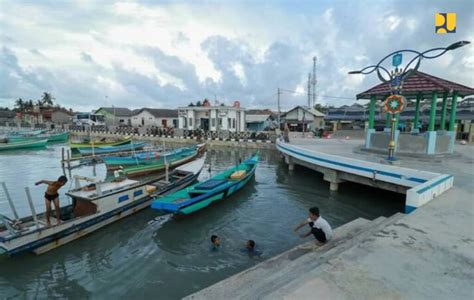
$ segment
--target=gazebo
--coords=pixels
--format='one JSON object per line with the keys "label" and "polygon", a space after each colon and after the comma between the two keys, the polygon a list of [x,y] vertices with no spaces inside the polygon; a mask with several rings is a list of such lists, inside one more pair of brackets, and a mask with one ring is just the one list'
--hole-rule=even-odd
{"label": "gazebo", "polygon": [[[412,75],[403,82],[402,95],[406,98],[409,103],[411,99],[415,101],[415,110],[413,120],[414,125],[410,133],[401,135],[398,129],[395,133],[395,152],[404,153],[426,154],[430,155],[437,154],[453,154],[456,135],[456,110],[458,98],[462,98],[466,96],[474,94],[474,89],[460,84],[436,77],[429,74],[418,71],[413,71]],[[389,83],[381,83],[357,95],[357,99],[370,99],[368,128],[366,135],[365,148],[368,150],[386,150],[390,139],[390,121],[391,115],[386,114],[386,129],[382,132],[375,132],[375,120],[376,104],[377,100],[385,100],[390,94],[390,88]],[[430,104],[430,116],[427,131],[420,134],[418,126],[420,118],[420,103],[425,99],[431,99]],[[439,122],[439,128],[434,128],[436,123],[438,98],[442,98]],[[395,128],[398,128],[398,121],[401,115],[396,113],[395,117],[397,121]],[[447,118],[448,110],[448,102],[450,103],[449,118]],[[446,128],[447,121],[450,122]]]}

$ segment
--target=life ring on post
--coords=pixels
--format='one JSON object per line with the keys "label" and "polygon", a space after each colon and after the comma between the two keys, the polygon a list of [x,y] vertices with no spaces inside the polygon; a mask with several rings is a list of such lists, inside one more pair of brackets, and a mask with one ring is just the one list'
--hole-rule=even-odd
{"label": "life ring on post", "polygon": [[400,95],[391,95],[385,99],[384,106],[384,111],[390,114],[395,114],[400,113],[404,109],[406,101],[404,96]]}

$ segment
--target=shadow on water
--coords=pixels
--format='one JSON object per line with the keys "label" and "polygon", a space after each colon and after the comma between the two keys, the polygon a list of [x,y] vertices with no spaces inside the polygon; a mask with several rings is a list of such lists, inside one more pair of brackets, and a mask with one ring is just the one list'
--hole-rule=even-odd
{"label": "shadow on water", "polygon": [[[254,178],[242,189],[233,195],[189,216],[176,218],[148,209],[114,223],[94,233],[40,256],[29,254],[0,260],[0,298],[76,298],[103,297],[177,299],[210,285],[302,242],[292,231],[293,227],[307,216],[307,209],[315,205],[319,206],[324,216],[335,228],[360,216],[370,219],[400,211],[403,206],[403,196],[348,183],[341,184],[338,194],[329,192],[328,185],[320,174],[311,170],[298,167],[292,174],[275,151],[260,151],[261,159]],[[43,171],[48,169],[48,176],[56,177],[60,172],[59,163],[60,151],[53,149],[30,156],[0,158],[0,162],[10,175],[0,174],[13,183],[21,179],[32,182],[46,176]],[[211,148],[208,153],[208,161],[211,165],[211,174],[205,169],[200,176],[201,181],[251,156],[255,151],[243,149],[217,149]],[[247,239],[253,239],[263,253],[261,257],[250,257],[241,251]],[[213,233],[221,237],[221,248],[217,251],[210,251],[210,237]],[[43,168],[38,171],[23,167],[22,161],[34,161]],[[41,197],[44,189],[33,189],[34,196]],[[90,168],[85,167],[74,172],[90,174]],[[98,165],[98,174],[105,174],[103,166]]]}

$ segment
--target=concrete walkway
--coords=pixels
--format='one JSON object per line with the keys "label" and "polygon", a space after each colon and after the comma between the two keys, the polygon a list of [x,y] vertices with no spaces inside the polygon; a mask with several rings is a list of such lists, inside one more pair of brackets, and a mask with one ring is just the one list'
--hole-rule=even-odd
{"label": "concrete walkway", "polygon": [[[410,214],[389,222],[375,223],[374,228],[365,230],[326,251],[314,250],[302,253],[296,260],[290,261],[285,254],[278,256],[190,296],[189,299],[221,299],[225,298],[256,299],[463,299],[474,299],[474,219],[473,146],[457,146],[459,154],[455,157],[441,160],[427,161],[413,159],[401,160],[400,165],[432,171],[448,173],[455,176],[455,184],[453,188]],[[352,149],[361,141],[336,140],[326,143],[322,140],[304,141],[292,140],[299,145],[308,143],[309,147],[317,147],[318,151],[325,149],[333,154],[348,155],[359,158],[381,159],[375,155],[366,156],[354,153]],[[341,147],[341,143],[345,143],[346,147]],[[298,247],[288,252],[296,251]]]}

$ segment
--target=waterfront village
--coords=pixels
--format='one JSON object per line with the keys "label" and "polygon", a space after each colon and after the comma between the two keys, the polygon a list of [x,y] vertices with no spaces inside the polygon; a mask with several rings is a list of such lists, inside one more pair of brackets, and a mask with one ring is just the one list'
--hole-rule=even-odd
{"label": "waterfront village", "polygon": [[[161,4],[151,1],[96,3],[92,1],[44,3],[0,2],[0,25],[9,29],[0,35],[0,140],[0,299],[81,299],[113,297],[127,299],[474,299],[474,256],[474,104],[472,31],[472,3],[400,2],[370,2],[371,8],[341,2],[313,4],[276,2],[271,5],[248,4],[229,7],[212,2]],[[315,42],[293,24],[301,24],[314,29]],[[317,27],[306,11],[318,13]],[[348,10],[363,27],[349,21]],[[31,34],[35,27],[49,34]]]}

